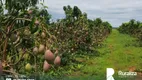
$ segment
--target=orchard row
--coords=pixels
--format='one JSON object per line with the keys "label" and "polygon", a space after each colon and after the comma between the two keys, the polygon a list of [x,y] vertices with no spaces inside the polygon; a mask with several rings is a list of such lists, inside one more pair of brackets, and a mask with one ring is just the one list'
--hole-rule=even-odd
{"label": "orchard row", "polygon": [[131,19],[129,22],[123,23],[122,24],[119,28],[118,27],[119,32],[131,35],[138,38],[139,42],[140,42],[140,46],[142,46],[141,42],[142,44],[142,22],[134,20],[135,19]]}
{"label": "orchard row", "polygon": [[[6,0],[6,3],[1,6],[0,9],[1,10],[0,17],[0,61],[1,59],[0,66],[0,72],[4,74],[12,74],[16,76],[18,75],[14,73],[24,74],[25,72],[26,74],[39,73],[39,74],[44,72],[46,73],[54,71],[60,66],[62,66],[69,65],[73,60],[78,51],[83,51],[87,52],[94,51],[94,47],[97,47],[111,32],[112,27],[108,22],[104,22],[99,18],[92,20],[88,19],[87,17],[87,13],[83,13],[77,6],[72,7],[68,6],[64,6],[63,9],[65,13],[65,18],[57,20],[56,22],[50,22],[51,16],[48,12],[47,6],[41,5],[43,6],[39,8],[39,7],[27,4],[27,6],[26,6],[21,2],[10,1]],[[9,12],[5,13],[4,13],[5,8]],[[3,7],[6,5],[8,7]]]}

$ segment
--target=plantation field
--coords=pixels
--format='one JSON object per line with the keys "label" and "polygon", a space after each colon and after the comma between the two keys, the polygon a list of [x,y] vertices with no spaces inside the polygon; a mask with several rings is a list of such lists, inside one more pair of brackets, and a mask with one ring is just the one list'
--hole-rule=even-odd
{"label": "plantation field", "polygon": [[[113,76],[115,80],[142,80],[142,22],[132,19],[128,22],[124,22],[117,28],[114,29],[112,24],[105,20],[100,17],[99,18],[95,17],[90,19],[87,13],[82,11],[78,6],[67,5],[63,5],[62,9],[64,13],[64,17],[57,19],[54,22],[54,17],[48,11],[48,6],[44,4],[46,2],[43,0],[0,0],[0,80],[4,80],[7,76],[11,76],[12,79],[30,79],[32,78],[36,80],[106,80],[106,68],[113,68],[115,72]],[[126,72],[137,72],[138,76],[134,76],[129,79],[130,76],[126,76],[122,78],[118,74],[119,71]],[[52,6],[49,6],[49,9],[52,9]]]}
{"label": "plantation field", "polygon": [[[126,72],[131,70],[132,71],[136,71],[142,69],[142,47],[139,47],[137,44],[136,39],[128,35],[119,33],[116,29],[113,29],[111,34],[106,39],[103,43],[103,46],[98,48],[97,49],[97,55],[99,56],[87,56],[90,57],[88,60],[86,56],[82,58],[78,57],[78,60],[82,61],[82,62],[84,65],[80,70],[72,72],[72,73],[69,78],[71,79],[69,80],[106,80],[106,68],[112,68],[116,71],[115,72],[114,78],[118,80],[126,80],[126,78],[119,78],[117,73],[120,69],[122,71],[126,71]],[[133,79],[135,80],[141,80],[142,78],[142,74],[141,77],[139,75],[139,79],[137,78]]]}

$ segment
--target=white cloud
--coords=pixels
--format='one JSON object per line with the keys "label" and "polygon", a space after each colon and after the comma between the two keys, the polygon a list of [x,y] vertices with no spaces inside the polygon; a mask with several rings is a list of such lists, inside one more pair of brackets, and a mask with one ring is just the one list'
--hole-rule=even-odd
{"label": "white cloud", "polygon": [[141,12],[142,12],[142,8],[140,7],[142,7],[141,3],[142,5],[142,0],[45,0],[44,4],[48,6],[49,7],[48,11],[51,13],[52,17],[56,19],[64,17],[63,5],[64,6],[71,5],[73,8],[73,6],[77,6],[82,10],[80,11],[85,12],[87,13],[89,18],[93,19],[94,18],[100,17],[104,20],[105,20],[109,21],[112,25],[116,27],[117,26],[121,25],[122,22],[128,21],[133,18],[137,20],[142,20],[142,18],[139,17],[142,17]]}

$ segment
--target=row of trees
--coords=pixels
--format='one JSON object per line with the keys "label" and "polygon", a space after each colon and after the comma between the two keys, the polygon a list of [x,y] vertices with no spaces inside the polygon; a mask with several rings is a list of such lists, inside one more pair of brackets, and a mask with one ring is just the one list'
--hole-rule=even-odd
{"label": "row of trees", "polygon": [[110,34],[112,27],[108,22],[104,22],[99,18],[92,20],[87,18],[87,14],[82,12],[77,6],[72,7],[68,5],[69,6],[64,6],[63,8],[66,17],[64,19],[60,19],[56,22],[51,23],[50,27],[48,28],[51,34],[56,36],[55,37],[57,38],[57,42],[54,46],[58,47],[58,49],[61,54],[64,60],[65,57],[65,61],[67,59],[72,59],[76,51],[88,51],[86,52],[92,51],[94,47],[96,47]]}
{"label": "row of trees", "polygon": [[[61,63],[65,65],[71,61],[72,61],[74,56],[77,51],[85,51],[89,52],[94,50],[91,48],[97,47],[110,33],[112,28],[110,24],[108,22],[104,22],[99,18],[92,20],[88,19],[86,13],[82,13],[80,9],[76,6],[72,7],[68,6],[64,6],[63,8],[66,17],[64,19],[60,19],[56,22],[50,23],[49,21],[51,17],[47,10],[47,6],[41,5],[43,6],[39,8],[35,5],[38,3],[38,0],[0,0],[0,73],[5,72],[3,73],[18,75],[15,73],[25,73],[29,74],[34,73],[38,73],[43,72],[43,70],[49,71],[48,70],[50,64],[54,72],[56,67],[55,63],[60,62],[60,56],[61,58]],[[51,62],[47,61],[46,60],[47,57],[50,58],[49,56],[52,56],[52,58]],[[55,58],[54,56],[57,56],[57,59],[53,59]],[[7,13],[4,12],[7,10]],[[46,55],[49,55],[45,57],[44,56]],[[51,73],[53,73],[52,70]],[[24,70],[26,69],[27,71]]]}
{"label": "row of trees", "polygon": [[118,27],[119,32],[131,35],[137,37],[141,42],[142,40],[142,22],[134,20],[135,19],[131,19],[129,22],[123,23],[122,24],[119,28]]}
{"label": "row of trees", "polygon": [[89,29],[91,33],[92,36],[91,36],[94,42],[92,42],[96,45],[97,45],[103,41],[111,32],[112,31],[112,27],[110,23],[106,21],[104,22],[99,18],[94,19],[96,20],[92,20],[88,19],[89,25]]}

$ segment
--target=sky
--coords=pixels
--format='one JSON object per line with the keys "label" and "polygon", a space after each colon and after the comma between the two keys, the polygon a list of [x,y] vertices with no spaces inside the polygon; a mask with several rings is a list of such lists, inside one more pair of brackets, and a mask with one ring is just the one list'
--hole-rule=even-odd
{"label": "sky", "polygon": [[78,6],[81,11],[87,13],[89,19],[101,18],[103,21],[107,21],[114,27],[119,27],[123,22],[127,22],[131,19],[135,19],[141,21],[142,21],[142,0],[44,0],[44,5],[48,6],[48,12],[52,15],[52,19],[54,20],[64,18],[65,16],[63,9],[63,5],[64,6],[70,5],[71,7],[76,6]]}

